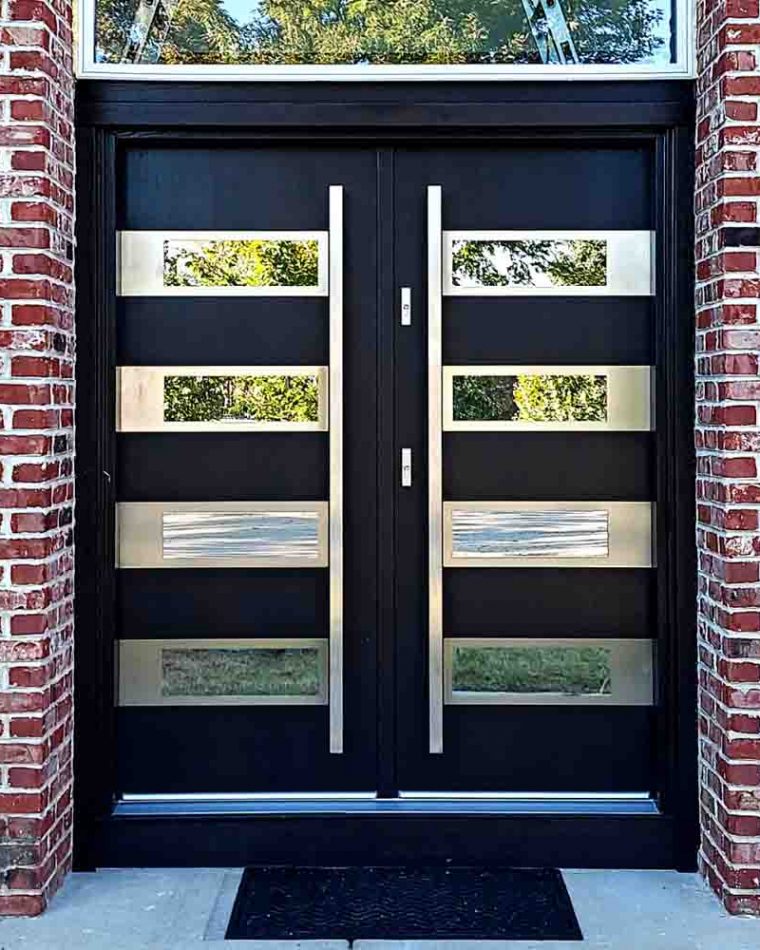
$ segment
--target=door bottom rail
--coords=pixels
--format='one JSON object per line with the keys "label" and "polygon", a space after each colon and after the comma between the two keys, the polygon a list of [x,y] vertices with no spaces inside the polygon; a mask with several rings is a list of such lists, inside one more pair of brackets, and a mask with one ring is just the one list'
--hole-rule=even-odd
{"label": "door bottom rail", "polygon": [[112,814],[116,817],[156,817],[250,815],[305,815],[309,814],[370,815],[585,815],[657,815],[661,812],[655,799],[646,793],[578,794],[549,793],[461,793],[402,792],[398,798],[380,798],[372,793],[294,793],[269,796],[260,794],[126,794],[115,802]]}

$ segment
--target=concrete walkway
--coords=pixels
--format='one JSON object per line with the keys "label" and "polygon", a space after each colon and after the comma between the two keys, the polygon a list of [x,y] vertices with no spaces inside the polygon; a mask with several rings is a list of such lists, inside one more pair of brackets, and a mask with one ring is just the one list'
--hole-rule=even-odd
{"label": "concrete walkway", "polygon": [[[39,919],[0,919],[0,950],[232,950],[255,947],[264,950],[305,947],[309,950],[347,950],[346,941],[272,942],[243,941],[223,942],[223,936],[241,872],[236,870],[186,869],[178,870],[112,870],[72,875],[45,915]],[[568,950],[575,946],[591,950],[760,950],[760,920],[729,918],[697,876],[665,872],[609,871],[568,871],[564,874],[584,935],[584,942],[356,941],[354,950],[472,950],[477,947],[523,950]]]}

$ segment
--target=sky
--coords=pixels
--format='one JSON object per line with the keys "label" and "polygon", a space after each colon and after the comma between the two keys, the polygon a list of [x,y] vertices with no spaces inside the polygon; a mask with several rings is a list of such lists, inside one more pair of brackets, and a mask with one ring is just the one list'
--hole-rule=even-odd
{"label": "sky", "polygon": [[259,4],[259,0],[224,0],[224,6],[228,13],[240,23],[244,23],[248,21],[251,13]]}

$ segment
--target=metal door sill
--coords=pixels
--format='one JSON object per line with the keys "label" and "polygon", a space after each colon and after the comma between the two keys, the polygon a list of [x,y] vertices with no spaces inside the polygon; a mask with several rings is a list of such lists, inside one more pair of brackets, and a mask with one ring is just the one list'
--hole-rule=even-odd
{"label": "metal door sill", "polygon": [[400,816],[515,816],[616,816],[659,815],[660,811],[655,800],[646,795],[633,794],[611,795],[520,794],[436,793],[402,792],[399,798],[382,799],[372,795],[289,794],[268,797],[257,795],[126,795],[114,804],[113,816],[118,818],[246,816]]}

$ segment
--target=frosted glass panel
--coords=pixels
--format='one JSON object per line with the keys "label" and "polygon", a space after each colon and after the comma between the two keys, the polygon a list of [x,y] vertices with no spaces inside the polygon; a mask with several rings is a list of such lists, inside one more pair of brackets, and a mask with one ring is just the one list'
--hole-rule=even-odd
{"label": "frosted glass panel", "polygon": [[454,557],[474,559],[499,557],[607,557],[609,543],[609,513],[605,510],[541,510],[519,511],[454,509],[451,514],[452,526],[452,553]]}
{"label": "frosted glass panel", "polygon": [[250,513],[200,512],[185,511],[162,514],[162,550],[164,559],[211,558],[236,558],[247,557],[309,560],[318,560],[320,551],[319,540],[320,517],[316,511],[273,511]]}

